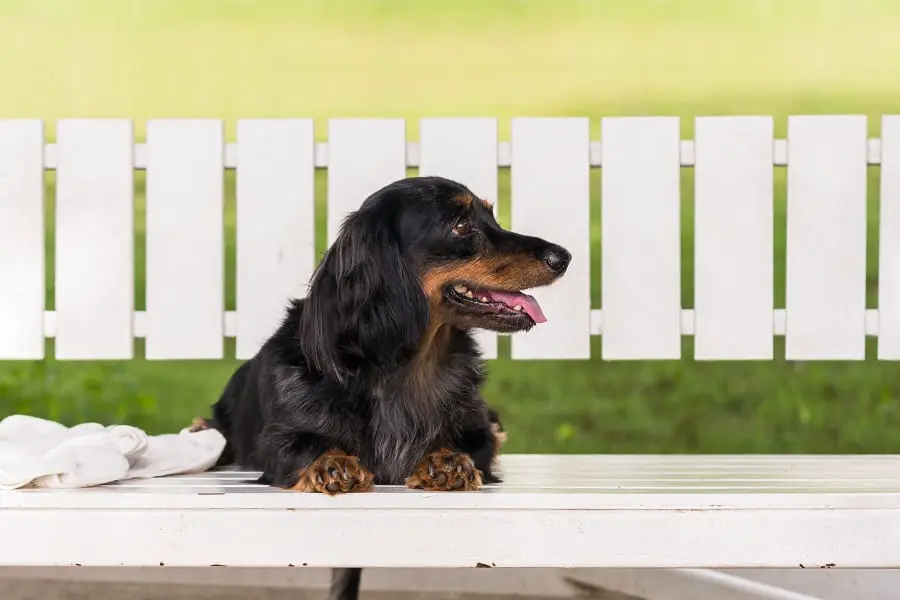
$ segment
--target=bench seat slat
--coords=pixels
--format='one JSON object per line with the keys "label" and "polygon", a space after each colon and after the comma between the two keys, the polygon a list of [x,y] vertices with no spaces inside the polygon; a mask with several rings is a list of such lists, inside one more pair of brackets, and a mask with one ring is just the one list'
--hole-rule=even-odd
{"label": "bench seat slat", "polygon": [[763,509],[900,508],[900,456],[863,457],[847,456],[752,457],[632,456],[575,455],[571,456],[512,455],[502,458],[503,484],[488,486],[478,494],[434,494],[393,486],[377,486],[374,492],[334,498],[315,494],[301,494],[250,483],[259,473],[227,470],[153,479],[137,479],[85,490],[29,490],[0,493],[0,508],[41,509],[47,508],[70,509],[99,508],[122,509],[194,509],[333,508],[450,509],[511,508],[540,510],[573,509]]}
{"label": "bench seat slat", "polygon": [[174,477],[132,481],[85,490],[0,492],[0,565],[263,566],[473,567],[478,565],[516,567],[819,567],[900,567],[900,540],[895,523],[900,522],[900,456],[560,456],[508,455],[501,460],[506,482],[477,493],[428,493],[381,485],[376,492],[335,497],[297,493],[244,483],[257,474],[230,469]]}

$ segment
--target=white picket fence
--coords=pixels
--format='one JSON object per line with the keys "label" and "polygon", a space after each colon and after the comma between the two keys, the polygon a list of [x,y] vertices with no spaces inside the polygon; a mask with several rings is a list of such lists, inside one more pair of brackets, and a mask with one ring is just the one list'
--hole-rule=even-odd
{"label": "white picket fence", "polygon": [[[900,359],[900,116],[883,116],[880,139],[867,139],[867,118],[855,115],[790,117],[787,140],[774,140],[772,117],[698,117],[695,140],[681,140],[677,117],[603,118],[600,141],[590,141],[588,118],[513,118],[509,141],[499,141],[497,120],[490,118],[423,118],[419,142],[407,142],[403,119],[334,119],[328,123],[327,142],[315,142],[311,119],[250,119],[238,121],[236,143],[225,143],[223,121],[212,119],[163,119],[147,122],[146,143],[135,143],[133,122],[123,119],[59,120],[55,144],[46,144],[42,120],[0,120],[0,359],[41,359],[49,336],[60,359],[132,359],[135,338],[145,338],[148,359],[223,358],[225,337],[235,337],[238,358],[250,357],[273,328],[290,296],[301,296],[316,261],[314,231],[314,169],[328,169],[328,235],[331,240],[343,216],[379,187],[405,176],[407,167],[460,180],[487,199],[498,199],[498,168],[510,167],[512,228],[563,243],[574,255],[573,265],[560,284],[536,291],[550,322],[512,340],[513,359],[588,359],[591,335],[602,335],[602,359],[679,359],[682,335],[694,335],[697,359],[772,359],[774,335],[785,335],[788,359],[865,359],[865,336],[878,336],[878,359]],[[777,310],[773,303],[773,166],[787,165],[788,189],[786,307]],[[881,165],[881,196],[878,310],[866,310],[866,166]],[[695,308],[682,310],[680,169],[695,168]],[[237,171],[237,311],[225,311],[224,169]],[[135,312],[134,169],[146,169],[146,311]],[[56,169],[55,311],[45,307],[44,173]],[[592,308],[590,300],[591,243],[601,243],[602,307]],[[601,166],[602,203],[591,205],[589,172]],[[602,236],[591,241],[590,214],[601,212]],[[496,357],[496,336],[481,335],[487,357]]]}

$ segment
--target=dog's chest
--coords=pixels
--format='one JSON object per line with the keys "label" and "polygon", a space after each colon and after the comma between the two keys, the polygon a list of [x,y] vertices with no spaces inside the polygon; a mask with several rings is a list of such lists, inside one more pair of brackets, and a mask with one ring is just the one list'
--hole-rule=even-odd
{"label": "dog's chest", "polygon": [[401,485],[423,458],[448,443],[453,426],[451,413],[445,400],[439,397],[412,397],[413,391],[407,388],[393,388],[387,386],[375,390],[376,395],[373,399],[373,410],[366,437],[369,441],[370,467],[379,483]]}

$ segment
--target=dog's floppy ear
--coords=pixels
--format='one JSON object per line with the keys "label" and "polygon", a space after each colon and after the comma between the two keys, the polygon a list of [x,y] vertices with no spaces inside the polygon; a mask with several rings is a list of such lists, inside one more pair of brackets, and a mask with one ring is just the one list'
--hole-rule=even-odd
{"label": "dog's floppy ear", "polygon": [[427,328],[429,308],[422,286],[411,265],[401,252],[393,223],[366,212],[356,212],[345,221],[338,237],[319,265],[313,277],[300,321],[300,341],[305,354],[315,369],[340,379],[358,372],[362,368],[388,370],[414,355]]}

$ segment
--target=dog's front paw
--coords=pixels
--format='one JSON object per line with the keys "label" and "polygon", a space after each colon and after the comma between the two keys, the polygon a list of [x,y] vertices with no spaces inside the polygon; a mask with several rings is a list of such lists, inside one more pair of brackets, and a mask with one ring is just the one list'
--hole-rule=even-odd
{"label": "dog's front paw", "polygon": [[341,450],[331,450],[318,458],[307,468],[300,472],[298,482],[291,489],[298,491],[323,493],[329,495],[353,492],[364,492],[370,489],[374,481],[374,475],[361,465],[357,457],[347,455]]}
{"label": "dog's front paw", "polygon": [[476,468],[471,458],[466,454],[456,452],[446,449],[442,449],[427,456],[416,468],[413,474],[405,480],[408,487],[422,489],[426,491],[470,491],[479,489],[482,485],[482,472]]}

